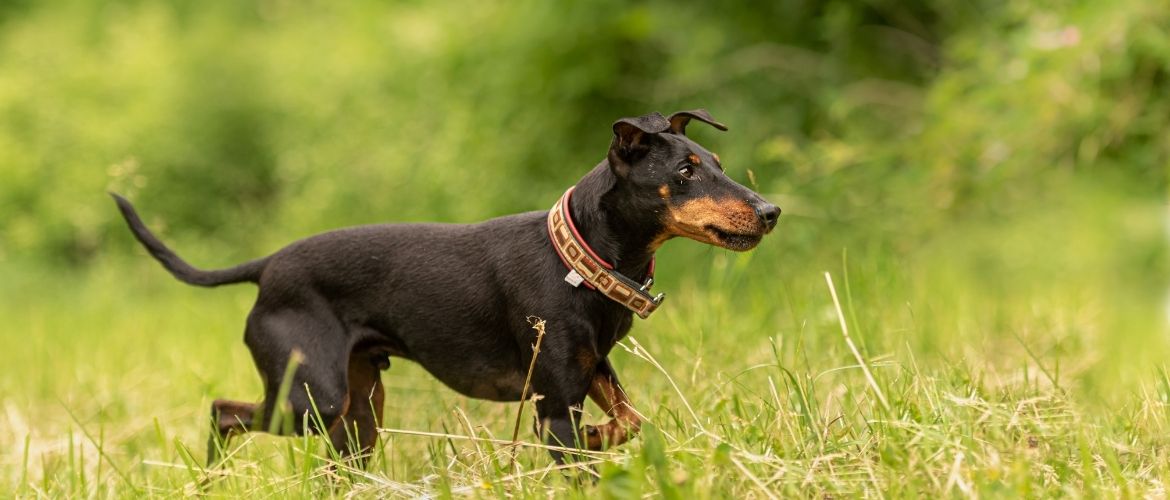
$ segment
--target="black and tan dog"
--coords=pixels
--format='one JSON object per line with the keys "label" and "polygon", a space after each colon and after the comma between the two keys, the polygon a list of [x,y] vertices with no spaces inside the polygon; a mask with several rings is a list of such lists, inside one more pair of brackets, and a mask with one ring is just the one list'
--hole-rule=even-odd
{"label": "black and tan dog", "polygon": [[[607,157],[565,194],[551,210],[511,215],[476,224],[384,224],[341,229],[300,240],[266,257],[223,270],[203,271],[188,265],[149,232],[127,200],[113,196],[136,238],[180,281],[204,287],[252,281],[260,286],[257,300],[247,319],[244,338],[263,380],[266,395],[260,404],[217,399],[213,405],[214,432],[208,463],[216,462],[217,442],[239,432],[276,429],[269,425],[290,360],[303,356],[285,388],[294,423],[290,432],[328,432],[338,450],[361,461],[377,440],[385,394],[379,377],[393,356],[415,361],[452,389],[471,397],[500,401],[519,401],[531,357],[535,333],[526,318],[536,316],[547,320],[547,333],[531,380],[541,431],[551,445],[593,449],[624,443],[640,425],[607,358],[615,343],[628,333],[635,313],[646,318],[663,299],[649,294],[654,254],[666,240],[679,236],[739,251],[752,249],[775,225],[781,210],[724,174],[719,158],[685,136],[686,125],[694,119],[727,130],[702,109],[665,116],[656,113],[616,121]],[[613,419],[603,425],[578,427],[578,414],[587,395]],[[554,450],[553,457],[560,463],[565,454]]]}

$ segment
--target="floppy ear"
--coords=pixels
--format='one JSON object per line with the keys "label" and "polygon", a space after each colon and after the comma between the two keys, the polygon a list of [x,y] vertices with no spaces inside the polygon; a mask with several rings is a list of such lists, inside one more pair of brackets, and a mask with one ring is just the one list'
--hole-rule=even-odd
{"label": "floppy ear", "polygon": [[670,130],[670,122],[657,111],[640,117],[623,118],[616,121],[613,125],[614,137],[612,141],[610,150],[611,154],[616,154],[617,158],[625,162],[631,162],[635,161],[648,150],[647,140],[649,135],[661,133]]}
{"label": "floppy ear", "polygon": [[669,121],[671,131],[680,135],[685,135],[685,130],[687,125],[692,119],[696,119],[712,126],[722,131],[726,131],[729,129],[723,124],[718,122],[703,108],[676,112],[670,116]]}

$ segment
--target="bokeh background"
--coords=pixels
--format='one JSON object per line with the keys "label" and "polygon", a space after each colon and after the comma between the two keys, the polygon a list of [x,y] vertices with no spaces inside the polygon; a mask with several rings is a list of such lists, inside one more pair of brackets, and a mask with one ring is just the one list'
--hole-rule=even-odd
{"label": "bokeh background", "polygon": [[[676,241],[660,252],[659,286],[669,297],[662,312],[633,330],[712,414],[726,411],[720,403],[767,391],[772,378],[746,375],[712,393],[700,382],[771,362],[826,399],[787,407],[796,422],[868,422],[853,394],[867,387],[843,341],[822,273],[833,274],[861,352],[888,367],[875,371],[888,391],[924,373],[946,393],[1007,406],[1036,397],[1056,397],[1082,422],[1104,419],[1117,433],[1063,443],[1073,450],[1130,442],[1139,461],[1159,459],[1164,412],[1138,419],[1167,399],[1167,184],[1170,150],[1170,5],[1147,1],[1104,2],[963,0],[870,1],[560,2],[29,1],[11,0],[0,2],[0,347],[8,358],[0,384],[4,423],[16,433],[0,440],[12,484],[75,493],[122,482],[109,472],[77,487],[73,445],[84,428],[122,436],[109,459],[135,474],[160,474],[142,460],[174,461],[180,442],[200,450],[203,408],[216,396],[252,397],[259,386],[239,338],[253,290],[195,291],[172,281],[133,241],[105,192],[128,195],[162,238],[196,266],[224,266],[273,251],[291,240],[343,225],[405,221],[473,222],[518,211],[543,209],[604,156],[616,117],[703,107],[731,128],[725,133],[695,125],[691,136],[721,156],[732,177],[755,188],[785,209],[778,229],[752,254],[737,254]],[[453,396],[410,366],[396,365],[406,396],[387,405],[408,414],[392,426],[433,429],[456,405],[504,430],[509,413]],[[631,357],[614,360],[647,380],[630,388],[645,407],[680,411],[661,378]],[[881,487],[927,480],[935,470],[907,459],[890,467]],[[999,467],[968,450],[970,475]],[[1058,485],[1080,480],[1078,467],[1055,467]],[[423,475],[425,468],[387,468],[399,481]],[[136,437],[154,425],[162,439]],[[409,411],[426,402],[435,413]]]}

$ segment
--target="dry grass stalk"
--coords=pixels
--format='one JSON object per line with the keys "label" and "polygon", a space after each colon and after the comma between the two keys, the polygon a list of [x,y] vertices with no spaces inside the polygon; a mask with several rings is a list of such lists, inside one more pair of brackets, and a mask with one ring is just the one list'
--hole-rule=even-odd
{"label": "dry grass stalk", "polygon": [[533,354],[528,369],[522,391],[511,441],[514,448],[512,458],[513,466],[515,463],[515,448],[518,443],[518,436],[524,405],[528,398],[528,394],[537,359],[540,352],[540,348],[545,332],[546,321],[540,318],[530,315],[527,319],[537,333],[536,339],[533,345]]}
{"label": "dry grass stalk", "polygon": [[882,406],[886,411],[890,411],[890,406],[884,394],[881,390],[872,374],[866,361],[862,356],[849,335],[846,321],[830,274],[825,272],[825,278],[831,294],[844,338],[847,345],[856,359],[862,370],[868,382]]}

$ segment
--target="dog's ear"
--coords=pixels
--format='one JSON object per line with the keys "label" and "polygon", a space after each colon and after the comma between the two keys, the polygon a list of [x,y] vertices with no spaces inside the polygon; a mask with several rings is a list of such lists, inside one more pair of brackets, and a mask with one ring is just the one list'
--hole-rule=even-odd
{"label": "dog's ear", "polygon": [[649,136],[670,131],[670,122],[657,111],[640,117],[623,118],[616,121],[613,125],[614,136],[610,148],[611,163],[618,159],[620,163],[630,164],[641,158],[649,148]]}
{"label": "dog's ear", "polygon": [[727,131],[728,129],[725,125],[717,121],[708,113],[706,109],[700,108],[692,110],[676,112],[669,117],[669,122],[671,131],[680,135],[685,135],[685,130],[687,125],[692,119],[696,119],[712,126],[722,131]]}

